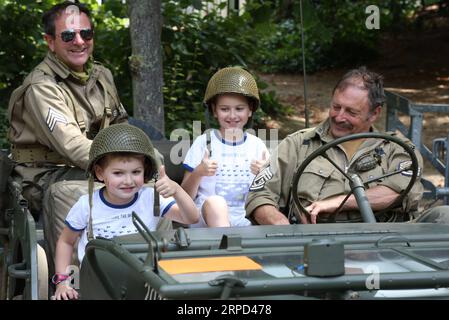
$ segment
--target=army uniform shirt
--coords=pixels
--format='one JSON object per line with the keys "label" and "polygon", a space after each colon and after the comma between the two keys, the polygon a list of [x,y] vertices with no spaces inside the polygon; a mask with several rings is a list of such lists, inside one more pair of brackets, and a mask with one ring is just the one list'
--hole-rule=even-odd
{"label": "army uniform shirt", "polygon": [[[289,195],[293,178],[300,164],[313,152],[324,144],[334,139],[329,132],[329,118],[315,128],[300,130],[286,137],[278,146],[276,153],[271,157],[269,165],[256,176],[250,188],[245,207],[248,217],[258,207],[264,205],[272,205],[282,212],[294,205],[292,199]],[[359,147],[351,159],[347,159],[345,152],[338,146],[327,150],[327,155],[346,172],[356,172],[365,181],[397,170],[410,163],[410,157],[402,147],[395,143],[384,139],[366,139]],[[339,195],[348,194],[350,190],[349,181],[329,161],[322,157],[316,157],[305,169],[298,182],[298,196],[304,208],[315,201],[322,200]],[[402,202],[402,211],[416,210],[422,195],[422,186],[420,182],[422,163],[422,156],[415,150],[419,165],[418,176],[412,188]],[[399,193],[407,187],[410,181],[411,170],[408,170],[369,184],[368,188],[380,185],[386,186]],[[375,166],[357,171],[357,166],[368,157],[379,159]],[[328,214],[320,213],[319,218]],[[411,145],[410,141],[403,139],[407,143]],[[353,219],[347,217],[340,220]]]}
{"label": "army uniform shirt", "polygon": [[[22,87],[24,94],[14,101],[14,92],[11,97],[9,108],[9,114],[11,126],[9,134],[14,160],[20,163],[42,160],[40,155],[51,155],[49,162],[61,163],[74,165],[83,169],[87,168],[89,149],[93,138],[99,130],[105,113],[109,113],[107,119],[111,124],[126,121],[127,115],[119,100],[116,88],[110,71],[97,62],[93,62],[88,79],[84,81],[76,77],[68,67],[59,60],[52,52],[48,52],[46,58],[27,76]],[[36,156],[30,155],[20,157],[20,151],[23,155],[28,150],[45,150],[45,152],[36,152]]]}

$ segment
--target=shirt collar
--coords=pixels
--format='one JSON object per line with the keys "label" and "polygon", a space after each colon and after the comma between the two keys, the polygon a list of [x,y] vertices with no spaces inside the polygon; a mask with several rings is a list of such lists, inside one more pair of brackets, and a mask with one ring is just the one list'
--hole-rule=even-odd
{"label": "shirt collar", "polygon": [[71,69],[63,62],[57,57],[55,53],[48,51],[46,59],[46,62],[49,66],[60,78],[65,79],[71,75],[76,79],[85,84],[89,78],[89,76],[94,66],[93,60],[92,56],[90,56],[85,66],[85,70],[82,72],[77,72]]}

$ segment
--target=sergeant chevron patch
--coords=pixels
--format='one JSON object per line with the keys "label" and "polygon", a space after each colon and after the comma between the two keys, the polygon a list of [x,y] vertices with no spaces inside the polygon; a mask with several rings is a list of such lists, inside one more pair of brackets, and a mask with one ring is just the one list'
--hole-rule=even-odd
{"label": "sergeant chevron patch", "polygon": [[[408,161],[403,161],[398,164],[398,166],[397,170],[400,170],[409,169],[411,170],[401,171],[401,175],[407,176],[411,176],[413,175],[413,171],[411,169],[412,161],[410,160],[406,160]],[[422,168],[418,167],[417,174],[418,177],[421,176],[421,169]]]}
{"label": "sergeant chevron patch", "polygon": [[265,168],[265,169],[258,173],[258,174],[254,179],[249,189],[251,191],[258,191],[264,188],[266,182],[272,178],[273,176],[269,166]]}
{"label": "sergeant chevron patch", "polygon": [[46,122],[48,127],[51,132],[53,131],[55,127],[58,122],[66,124],[68,123],[64,115],[61,113],[57,111],[52,108],[49,108],[46,118]]}

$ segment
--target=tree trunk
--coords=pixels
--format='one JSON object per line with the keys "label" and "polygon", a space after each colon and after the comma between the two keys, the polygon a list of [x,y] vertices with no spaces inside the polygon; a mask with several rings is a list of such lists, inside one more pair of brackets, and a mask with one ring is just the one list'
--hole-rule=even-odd
{"label": "tree trunk", "polygon": [[163,134],[165,133],[163,97],[162,86],[163,88],[163,76],[161,42],[162,19],[161,8],[161,0],[128,0],[128,12],[130,20],[130,33],[132,49],[132,55],[130,58],[130,65],[132,76],[133,100],[133,107],[134,117],[144,121],[155,128]]}

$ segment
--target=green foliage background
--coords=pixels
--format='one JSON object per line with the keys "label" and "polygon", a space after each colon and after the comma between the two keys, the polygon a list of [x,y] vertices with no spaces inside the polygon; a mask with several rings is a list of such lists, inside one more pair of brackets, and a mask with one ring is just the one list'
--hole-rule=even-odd
{"label": "green foliage background", "polygon": [[[392,0],[337,0],[303,0],[303,20],[305,39],[305,46],[306,68],[308,72],[340,66],[348,66],[352,67],[371,60],[376,57],[378,53],[377,48],[381,35],[393,31],[397,31],[399,27],[406,28],[410,26],[413,16],[421,7],[420,2],[409,0],[396,1]],[[273,0],[270,5],[274,14],[264,26],[265,32],[261,33],[260,41],[258,46],[259,70],[266,72],[298,72],[302,70],[301,25],[299,0]],[[365,22],[370,13],[366,13],[366,8],[371,5],[376,5],[379,9],[380,29],[367,29]],[[265,0],[255,1],[267,4]],[[430,1],[425,1],[428,6]]]}
{"label": "green foliage background", "polygon": [[[241,65],[253,72],[302,72],[301,31],[299,9],[299,0],[247,0],[246,12],[240,15],[231,11],[228,17],[224,18],[215,10],[211,10],[205,15],[191,7],[200,8],[209,4],[212,0],[162,0],[163,24],[162,40],[163,52],[164,86],[163,90],[167,133],[176,128],[191,129],[192,120],[204,120],[203,96],[208,79],[217,69],[231,65]],[[305,49],[308,72],[341,65],[362,63],[376,55],[376,45],[381,31],[365,29],[365,8],[374,1],[328,0],[319,1],[304,0],[304,27],[306,44]],[[0,148],[8,147],[5,137],[7,125],[6,108],[12,90],[21,84],[24,77],[45,55],[47,47],[43,39],[40,20],[43,12],[60,0],[21,1],[0,0]],[[129,113],[132,114],[132,101],[131,78],[128,64],[131,53],[129,30],[127,26],[127,7],[119,0],[106,0],[101,6],[94,0],[85,0],[92,10],[96,29],[94,57],[112,70],[120,96]],[[375,3],[381,10],[382,32],[393,28],[407,19],[416,9],[416,1],[406,0],[399,2],[388,0],[379,0]],[[256,126],[263,126],[262,118],[267,114],[274,116],[287,113],[290,109],[279,104],[275,92],[265,92],[266,84],[258,80],[262,95],[262,108],[255,116]],[[215,9],[225,9],[226,0]]]}

